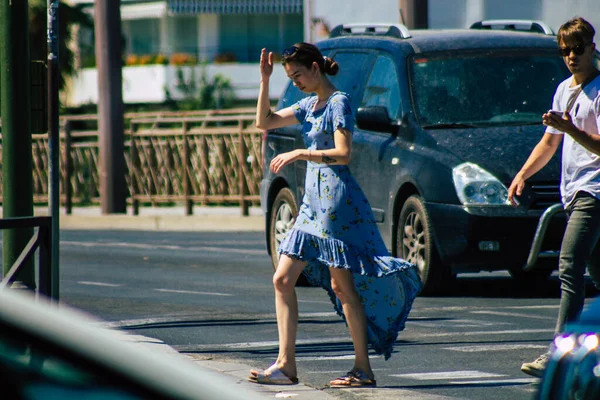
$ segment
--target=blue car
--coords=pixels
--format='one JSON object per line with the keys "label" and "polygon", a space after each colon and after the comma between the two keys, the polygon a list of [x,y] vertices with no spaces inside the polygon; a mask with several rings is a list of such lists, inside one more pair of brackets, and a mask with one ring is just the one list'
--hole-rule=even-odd
{"label": "blue car", "polygon": [[589,307],[585,309],[577,320],[566,325],[564,334],[555,339],[552,354],[546,368],[537,396],[538,400],[593,400],[600,399],[600,299],[596,299]]}

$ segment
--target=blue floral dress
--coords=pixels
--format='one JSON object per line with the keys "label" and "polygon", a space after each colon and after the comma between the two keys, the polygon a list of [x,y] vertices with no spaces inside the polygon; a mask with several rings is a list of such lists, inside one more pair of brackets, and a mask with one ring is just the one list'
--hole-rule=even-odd
{"label": "blue floral dress", "polygon": [[[414,300],[423,287],[416,266],[398,258],[391,257],[379,233],[368,201],[346,165],[331,165],[314,162],[307,162],[305,193],[295,224],[280,245],[278,253],[309,262],[303,273],[313,285],[320,286],[327,291],[337,313],[344,318],[343,310],[331,287],[329,267],[352,270],[355,286],[365,308],[368,328],[369,344],[376,353],[383,354],[386,360],[390,357],[398,332],[402,330]],[[334,131],[341,127],[353,132],[353,118],[350,103],[346,94],[338,91],[332,94],[323,108],[312,111],[317,100],[316,96],[304,98],[292,106],[296,117],[303,127],[303,136],[306,147],[314,151],[334,148]]]}

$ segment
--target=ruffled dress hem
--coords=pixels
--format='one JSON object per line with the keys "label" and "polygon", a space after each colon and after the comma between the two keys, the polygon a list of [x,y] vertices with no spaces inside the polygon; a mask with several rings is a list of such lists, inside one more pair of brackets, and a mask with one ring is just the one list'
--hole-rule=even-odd
{"label": "ruffled dress hem", "polygon": [[334,306],[335,312],[346,321],[341,303],[337,298],[331,287],[329,268],[342,268],[351,271],[354,275],[354,282],[363,304],[369,300],[360,295],[365,286],[371,284],[372,278],[379,278],[388,277],[394,280],[391,286],[401,287],[401,293],[390,293],[390,297],[400,296],[404,297],[404,305],[402,310],[393,321],[387,320],[387,330],[380,327],[382,321],[377,321],[377,316],[369,313],[365,304],[365,311],[369,334],[369,343],[374,353],[384,355],[386,361],[390,357],[399,331],[403,330],[414,300],[422,288],[422,283],[417,271],[416,266],[404,260],[387,255],[381,256],[368,254],[356,246],[347,244],[338,239],[332,238],[322,238],[296,229],[292,229],[279,247],[279,253],[309,263],[303,272],[312,286],[321,286],[325,290]]}

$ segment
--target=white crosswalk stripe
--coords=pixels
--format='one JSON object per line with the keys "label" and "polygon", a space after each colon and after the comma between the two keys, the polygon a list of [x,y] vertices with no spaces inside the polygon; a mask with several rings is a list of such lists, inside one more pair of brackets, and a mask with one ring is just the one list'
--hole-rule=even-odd
{"label": "white crosswalk stripe", "polygon": [[442,349],[446,350],[470,353],[473,352],[498,351],[508,351],[524,349],[547,349],[549,345],[527,344],[491,344],[489,345],[460,346],[452,347],[446,347]]}
{"label": "white crosswalk stripe", "polygon": [[426,380],[439,380],[462,379],[470,379],[493,378],[505,377],[506,375],[490,373],[481,371],[471,370],[465,370],[463,371],[456,371],[434,372],[399,374],[392,374],[389,376],[395,377],[425,381]]}

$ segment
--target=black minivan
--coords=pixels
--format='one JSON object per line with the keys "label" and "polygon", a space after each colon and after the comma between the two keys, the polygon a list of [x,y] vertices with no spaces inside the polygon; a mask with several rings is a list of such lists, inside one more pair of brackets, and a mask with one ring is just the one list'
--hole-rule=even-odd
{"label": "black minivan", "polygon": [[[504,30],[457,29],[453,30],[409,30],[403,25],[354,24],[335,27],[329,39],[317,43],[323,54],[338,62],[341,71],[330,79],[338,89],[350,95],[355,117],[351,171],[368,197],[384,241],[392,253],[418,265],[425,286],[423,294],[441,293],[458,273],[508,269],[513,277],[524,279],[546,279],[557,266],[557,258],[565,224],[559,193],[560,155],[556,155],[545,168],[530,178],[516,208],[507,202],[507,188],[545,131],[540,116],[551,108],[554,90],[570,74],[557,50],[555,35]],[[304,192],[305,162],[295,162],[274,175],[267,167],[276,154],[303,147],[300,125],[267,131],[263,145],[264,178],[261,183],[261,204],[266,220],[267,246],[275,267],[278,258],[277,246],[294,223]],[[289,83],[279,101],[277,109],[290,106],[306,95]]]}

